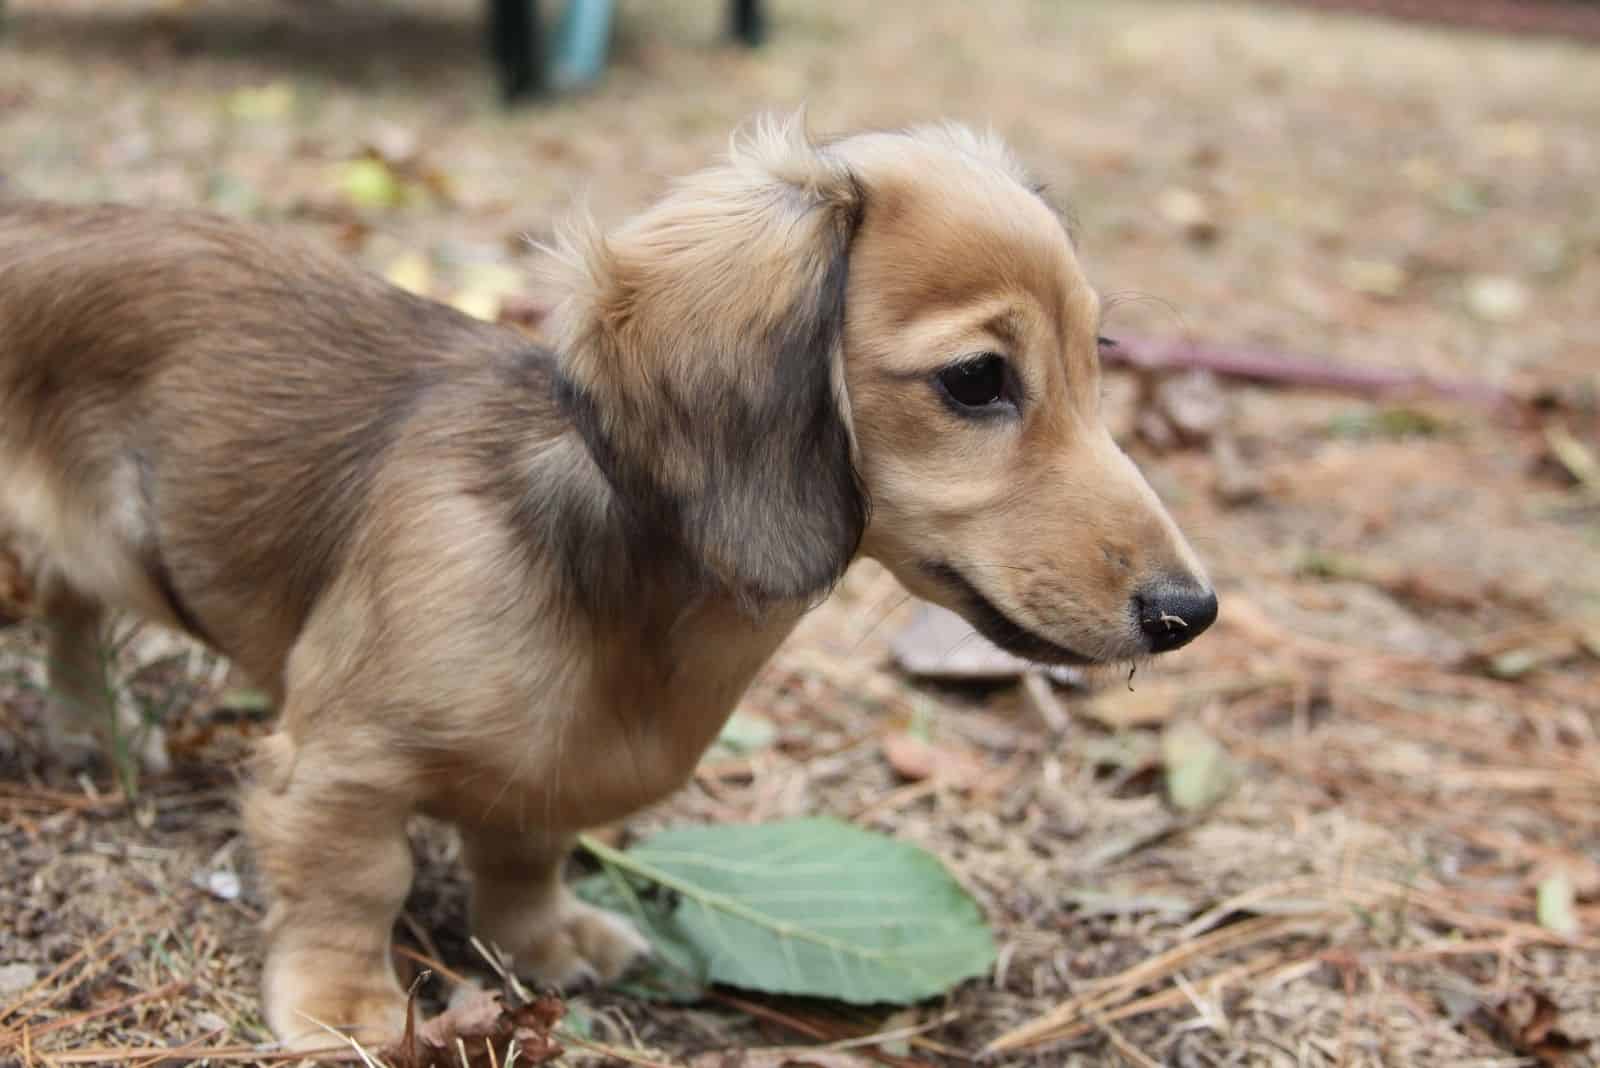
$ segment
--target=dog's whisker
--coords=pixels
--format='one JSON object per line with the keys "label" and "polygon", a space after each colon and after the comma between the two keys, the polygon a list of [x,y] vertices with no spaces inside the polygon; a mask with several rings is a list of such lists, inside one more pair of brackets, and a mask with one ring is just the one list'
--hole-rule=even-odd
{"label": "dog's whisker", "polygon": [[850,647],[852,652],[858,651],[887,621],[900,607],[909,601],[912,596],[908,593],[902,592],[897,594],[886,595],[883,600],[891,602],[866,629]]}

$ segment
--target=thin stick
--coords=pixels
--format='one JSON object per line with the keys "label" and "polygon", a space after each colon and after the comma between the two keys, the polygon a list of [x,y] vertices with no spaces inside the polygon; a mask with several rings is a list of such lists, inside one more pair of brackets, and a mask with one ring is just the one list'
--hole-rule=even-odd
{"label": "thin stick", "polygon": [[343,1040],[368,1068],[387,1068],[376,1061],[354,1037],[340,1031],[328,1024],[304,1012],[300,1012],[298,1015],[321,1028],[335,1037]]}
{"label": "thin stick", "polygon": [[[185,980],[176,980],[155,989],[131,996],[115,1003],[48,1022],[31,1028],[31,1033],[35,1037],[81,1023],[88,1020],[116,1013],[136,1005],[160,998],[187,988],[190,984]],[[0,1044],[7,1044],[18,1036],[18,1029],[0,1033]]]}
{"label": "thin stick", "polygon": [[855,822],[863,822],[878,816],[901,809],[936,793],[945,783],[934,775],[926,779],[899,787],[869,802],[852,814],[851,819]]}
{"label": "thin stick", "polygon": [[875,1032],[854,1038],[840,1040],[827,1043],[823,1048],[835,1051],[843,1051],[868,1046],[873,1046],[915,1037],[957,1019],[962,1015],[959,1011],[952,1011],[932,1020],[917,1024]]}
{"label": "thin stick", "polygon": [[[713,989],[707,992],[708,997],[753,1016],[771,1021],[819,1042],[835,1041],[836,1036],[817,1024],[782,1012],[773,1008],[743,999],[719,990]],[[862,1052],[881,1063],[900,1068],[923,1068],[925,1062],[897,1056],[878,1049],[869,1047]]]}
{"label": "thin stick", "polygon": [[[401,916],[409,931],[417,940],[423,951],[432,956],[436,960],[442,956],[438,948],[427,931],[412,915],[409,911],[403,910]],[[447,975],[451,973],[440,965],[437,969]]]}
{"label": "thin stick", "polygon": [[177,1047],[155,1053],[133,1065],[132,1068],[149,1068],[167,1059],[174,1059],[191,1055],[207,1041],[214,1038],[227,1028],[217,1028],[197,1038]]}
{"label": "thin stick", "polygon": [[444,965],[436,959],[409,947],[397,945],[393,948],[396,955],[408,959],[442,975],[452,983],[456,985],[468,985],[471,981],[467,976]]}
{"label": "thin stick", "polygon": [[38,991],[52,983],[95,951],[106,942],[130,928],[151,918],[160,909],[152,908],[98,935],[78,951],[70,956],[48,974],[27,987],[9,1007],[0,1008],[0,1023],[8,1018],[30,1004]]}
{"label": "thin stick", "polygon": [[751,1015],[777,1023],[794,1031],[818,1041],[826,1041],[831,1037],[825,1030],[799,1018],[791,1016],[778,1010],[713,989],[707,992],[710,998]]}
{"label": "thin stick", "polygon": [[[1010,1031],[989,1043],[983,1053],[1005,1052],[1041,1041],[1084,1017],[1097,1012],[1109,1013],[1109,1019],[1118,1019],[1121,1009],[1112,1011],[1112,1006],[1138,989],[1168,976],[1195,958],[1228,952],[1272,938],[1306,921],[1307,917],[1285,916],[1262,916],[1238,923],[1185,943],[1113,976],[1092,983],[1086,990],[1039,1017]],[[1329,914],[1320,914],[1315,918],[1324,919]],[[1202,981],[1202,986],[1218,977]]]}
{"label": "thin stick", "polygon": [[[236,1045],[185,1050],[185,1056],[197,1060],[270,1064],[311,1059],[354,1059],[355,1054],[345,1046],[286,1051],[264,1050],[253,1046]],[[49,1054],[49,1061],[56,1064],[108,1064],[142,1056],[152,1059],[156,1064],[174,1055],[174,1050],[158,1046],[124,1046],[120,1047],[94,1047]]]}
{"label": "thin stick", "polygon": [[1444,957],[1500,954],[1516,950],[1522,944],[1513,938],[1501,938],[1435,942],[1408,950],[1367,951],[1352,953],[1335,949],[1324,952],[1319,959],[1331,963],[1354,961],[1362,965],[1386,963],[1418,963]]}
{"label": "thin stick", "polygon": [[1222,376],[1271,385],[1321,389],[1372,397],[1411,394],[1430,394],[1512,416],[1519,412],[1516,397],[1483,381],[1437,379],[1405,369],[1362,366],[1288,356],[1279,352],[1247,346],[1208,345],[1181,340],[1158,340],[1146,338],[1118,338],[1116,345],[1106,348],[1101,355],[1103,365],[1141,371],[1204,370]]}
{"label": "thin stick", "polygon": [[[1012,1052],[1020,1048],[1081,1037],[1098,1029],[1096,1022],[1086,1021],[1056,1029],[1042,1029],[1029,1024],[1001,1036],[984,1047],[982,1055]],[[1234,983],[1275,967],[1287,959],[1286,954],[1268,953],[1256,959],[1207,977],[1194,984],[1191,989],[1208,996]],[[1114,1022],[1187,1004],[1191,993],[1175,986],[1164,991],[1144,997],[1102,1014],[1102,1020]]]}
{"label": "thin stick", "polygon": [[1091,1018],[1096,1028],[1102,1032],[1117,1051],[1136,1068],[1160,1068],[1160,1065],[1126,1039],[1102,1014],[1094,1013]]}
{"label": "thin stick", "polygon": [[568,1042],[591,1050],[612,1058],[647,1068],[681,1068],[683,1066],[652,1059],[623,1048],[596,1042],[559,1028],[556,1033],[562,1042]]}

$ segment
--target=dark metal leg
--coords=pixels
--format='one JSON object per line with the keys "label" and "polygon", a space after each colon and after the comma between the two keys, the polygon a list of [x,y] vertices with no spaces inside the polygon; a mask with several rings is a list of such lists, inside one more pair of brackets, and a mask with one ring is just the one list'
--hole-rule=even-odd
{"label": "dark metal leg", "polygon": [[762,0],[731,0],[730,21],[732,34],[746,45],[752,47],[758,46],[764,42],[766,35],[766,20]]}
{"label": "dark metal leg", "polygon": [[546,86],[544,47],[538,0],[490,0],[489,45],[499,71],[503,96],[509,102],[541,95]]}

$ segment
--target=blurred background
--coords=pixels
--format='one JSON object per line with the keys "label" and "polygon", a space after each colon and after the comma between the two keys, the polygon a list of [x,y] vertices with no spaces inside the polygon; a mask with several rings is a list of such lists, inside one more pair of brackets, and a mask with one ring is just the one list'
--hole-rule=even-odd
{"label": "blurred background", "polygon": [[[771,0],[756,48],[736,40],[724,0],[617,3],[589,84],[571,64],[602,38],[560,37],[561,4],[542,4],[543,51],[470,0],[11,0],[0,15],[0,195],[200,206],[310,234],[409,288],[536,333],[543,307],[533,247],[576,202],[615,222],[718,153],[741,121],[802,105],[822,132],[946,117],[994,126],[1073,212],[1088,274],[1111,305],[1104,332],[1121,342],[1107,416],[1212,569],[1224,610],[1206,638],[1132,678],[1032,677],[925,614],[875,565],[860,564],[763,674],[693,784],[669,803],[612,832],[621,841],[659,824],[831,813],[927,845],[980,898],[1003,947],[995,974],[892,1020],[824,1005],[658,1007],[597,993],[578,1001],[597,1035],[663,1061],[900,1026],[917,1032],[887,1063],[959,1064],[998,1041],[1003,1064],[1595,1064],[1600,1025],[1600,4],[1503,0],[1323,3]],[[184,977],[182,993],[54,1028],[35,1050],[79,1050],[153,1041],[258,1042],[252,930],[260,913],[226,786],[266,714],[213,659],[153,637],[121,647],[123,685],[169,722],[181,769],[145,785],[133,806],[109,776],[64,779],[40,760],[37,635],[0,633],[0,918],[0,1008],[98,935],[97,968],[68,975],[28,1017],[40,1025]],[[465,971],[463,890],[447,837],[422,830],[422,877],[400,938]],[[181,953],[171,923],[115,931],[140,901],[182,917]],[[567,85],[506,106],[509,54],[523,78]]]}

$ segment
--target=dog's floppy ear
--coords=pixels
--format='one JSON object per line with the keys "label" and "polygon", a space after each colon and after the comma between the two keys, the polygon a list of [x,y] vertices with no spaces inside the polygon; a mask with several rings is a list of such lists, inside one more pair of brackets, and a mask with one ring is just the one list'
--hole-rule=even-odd
{"label": "dog's floppy ear", "polygon": [[840,361],[849,248],[862,208],[862,192],[848,169],[810,141],[797,121],[762,127],[734,144],[726,163],[680,182],[664,200],[604,238],[590,226],[566,235],[557,251],[567,291],[555,315],[567,402],[591,452],[626,503],[654,525],[669,527],[705,574],[748,605],[814,598],[839,579],[863,537],[867,506],[852,460],[853,441]]}

